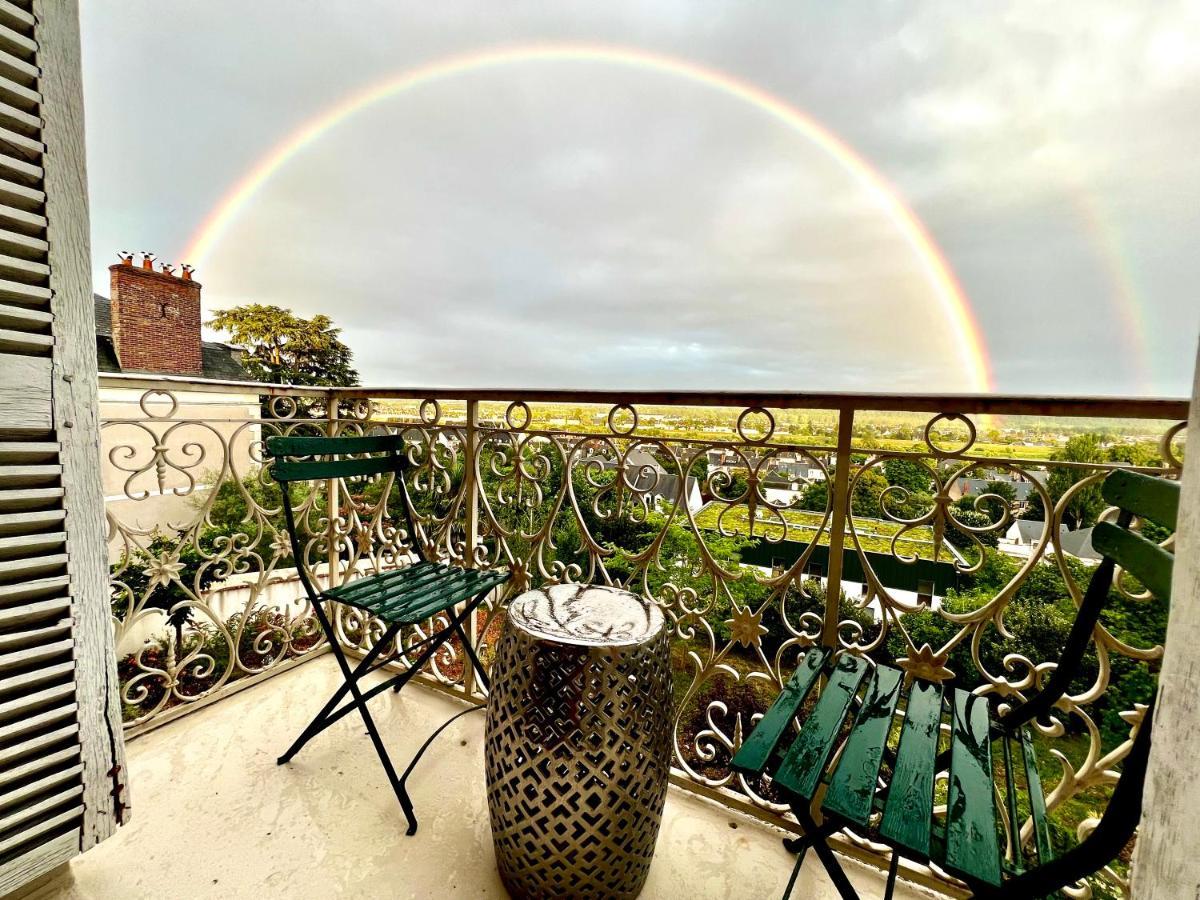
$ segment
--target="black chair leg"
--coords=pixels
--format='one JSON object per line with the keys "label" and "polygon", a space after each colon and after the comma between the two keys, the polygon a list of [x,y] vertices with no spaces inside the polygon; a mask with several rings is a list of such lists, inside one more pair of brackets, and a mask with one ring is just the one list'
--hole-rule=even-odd
{"label": "black chair leg", "polygon": [[821,827],[816,824],[804,801],[792,804],[793,811],[805,832],[813,835],[812,845],[822,862],[826,871],[838,892],[842,900],[859,900],[859,896],[843,870],[832,849],[828,845],[825,835],[821,833]]}
{"label": "black chair leg", "polygon": [[454,626],[466,654],[478,677],[485,690],[490,690],[490,681],[487,673],[479,659],[461,623]]}
{"label": "black chair leg", "polygon": [[789,900],[791,894],[800,873],[809,845],[807,843],[799,848],[797,858],[787,884],[782,900]]}
{"label": "black chair leg", "polygon": [[893,848],[891,857],[884,896],[884,900],[892,900],[897,879],[900,856],[899,852]]}
{"label": "black chair leg", "polygon": [[[356,682],[351,681],[350,689],[372,742],[408,822],[407,835],[413,835],[417,830],[418,825],[414,809],[405,787],[397,775],[384,745]],[[349,667],[345,660],[340,647],[335,646],[334,651],[342,661],[344,671],[349,678]]]}
{"label": "black chair leg", "polygon": [[[277,764],[281,765],[290,761],[305,744],[335,720],[330,721],[329,716],[349,691],[349,682],[344,680],[325,705],[283,755],[277,758]],[[398,632],[399,625],[390,627],[372,649],[353,670],[352,677],[356,681],[368,672],[381,651]],[[333,645],[336,638],[327,633],[327,637]]]}

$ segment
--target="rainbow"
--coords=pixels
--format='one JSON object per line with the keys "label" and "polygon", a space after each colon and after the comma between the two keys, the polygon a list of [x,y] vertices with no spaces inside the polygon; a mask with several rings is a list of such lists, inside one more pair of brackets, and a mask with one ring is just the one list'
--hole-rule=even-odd
{"label": "rainbow", "polygon": [[1076,210],[1097,249],[1096,258],[1105,270],[1112,288],[1112,300],[1121,332],[1125,337],[1140,379],[1142,393],[1153,396],[1157,385],[1155,357],[1150,350],[1149,323],[1141,302],[1141,297],[1131,257],[1124,251],[1124,243],[1114,216],[1106,214],[1095,192],[1078,182],[1072,185],[1071,197]]}
{"label": "rainbow", "polygon": [[222,198],[195,231],[182,258],[201,266],[237,216],[281,167],[328,131],[375,104],[396,94],[454,76],[509,65],[542,62],[591,62],[630,67],[683,78],[754,106],[806,138],[836,161],[879,206],[912,249],[947,321],[958,336],[957,349],[961,365],[975,391],[993,391],[994,380],[984,339],[968,299],[946,259],[918,217],[897,192],[854,148],[810,115],[757,86],[720,71],[677,58],[627,47],[572,43],[508,45],[446,58],[396,74],[350,95],[301,125],[264,155]]}

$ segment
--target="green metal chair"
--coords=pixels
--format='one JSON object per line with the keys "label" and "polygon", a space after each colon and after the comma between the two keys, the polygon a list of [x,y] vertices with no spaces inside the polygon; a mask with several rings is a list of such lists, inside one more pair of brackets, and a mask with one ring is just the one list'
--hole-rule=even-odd
{"label": "green metal chair", "polygon": [[[396,773],[368,709],[367,701],[390,688],[399,691],[450,637],[456,635],[485,689],[489,685],[486,673],[464,631],[463,624],[492,590],[509,579],[507,572],[471,570],[427,559],[414,527],[411,501],[404,475],[408,464],[404,443],[399,434],[344,437],[270,437],[267,442],[267,454],[273,458],[270,474],[282,487],[283,510],[299,577],[343,674],[344,682],[286,752],[278,758],[278,765],[288,762],[310,739],[357,708],[408,822],[407,835],[415,834],[418,824],[406,787],[406,780],[436,736],[457,717],[482,707],[474,706],[448,719],[424,743],[400,777]],[[295,482],[394,474],[411,542],[418,561],[406,567],[360,578],[321,592],[315,588],[302,564],[304,553],[288,487]],[[335,632],[325,604],[330,601],[351,605],[384,622],[384,631],[357,666],[352,668]],[[423,647],[419,656],[403,673],[363,691],[358,684],[362,677],[394,660],[395,655],[381,656],[403,627],[431,620],[443,615],[447,623],[422,641],[404,648],[407,654]],[[341,704],[348,692],[352,699]]]}
{"label": "green metal chair", "polygon": [[[807,651],[777,700],[756,725],[732,760],[734,769],[750,777],[767,774],[786,797],[805,834],[784,844],[798,857],[784,897],[789,897],[809,846],[814,848],[843,899],[858,897],[826,839],[844,827],[892,848],[885,897],[894,893],[900,857],[935,864],[965,881],[976,897],[1043,897],[1100,870],[1125,847],[1139,822],[1154,704],[1150,702],[1100,824],[1080,843],[1057,857],[1053,854],[1045,798],[1028,723],[1049,713],[1078,674],[1118,566],[1136,578],[1161,602],[1169,602],[1173,556],[1129,527],[1135,516],[1175,530],[1179,483],[1120,470],[1107,476],[1101,492],[1108,503],[1121,509],[1116,524],[1101,522],[1093,531],[1092,544],[1104,557],[1092,577],[1062,654],[1043,690],[1001,715],[994,715],[987,697],[917,679],[905,690],[905,672],[846,653],[834,659],[826,648]],[[1014,828],[1020,828],[1018,797],[1023,797],[1032,818],[1034,864],[1025,867],[1019,834],[1015,839],[1015,860],[1006,859],[1000,840],[997,795],[1003,799]],[[949,770],[944,825],[934,818],[934,786],[937,773]],[[824,675],[828,682],[797,730],[791,728],[805,699]],[[948,715],[951,735],[948,753],[937,751],[943,715]],[[887,739],[895,716],[902,716],[898,746],[892,754]],[[883,784],[879,775],[886,755],[891,766],[890,784]],[[1004,761],[1002,773],[992,765],[995,749]],[[853,710],[855,715],[842,744],[841,735]],[[840,742],[842,750],[835,764],[829,765]]]}

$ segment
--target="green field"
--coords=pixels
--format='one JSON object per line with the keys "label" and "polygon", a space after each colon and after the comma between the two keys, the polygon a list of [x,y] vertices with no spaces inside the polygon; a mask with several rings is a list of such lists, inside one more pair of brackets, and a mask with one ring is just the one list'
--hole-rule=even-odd
{"label": "green field", "polygon": [[[726,532],[750,536],[749,507],[740,504],[729,508],[719,502],[709,502],[695,516],[696,526],[708,530],[717,530],[719,517],[724,509],[728,509],[721,523]],[[899,523],[855,516],[854,524],[861,548],[865,551],[889,554],[893,553],[891,539],[904,527]],[[809,542],[821,523],[823,515],[805,510],[788,509],[778,511],[787,524],[786,539],[799,542]],[[933,530],[926,525],[911,530],[895,542],[895,552],[908,557],[914,556],[928,560],[934,560]],[[785,530],[774,513],[764,514],[760,508],[754,527],[754,536],[778,538],[785,537]],[[940,559],[958,557],[957,551],[949,544],[943,543]],[[830,533],[826,530],[820,534],[819,544],[828,546]],[[852,543],[847,533],[846,541],[847,547]]]}

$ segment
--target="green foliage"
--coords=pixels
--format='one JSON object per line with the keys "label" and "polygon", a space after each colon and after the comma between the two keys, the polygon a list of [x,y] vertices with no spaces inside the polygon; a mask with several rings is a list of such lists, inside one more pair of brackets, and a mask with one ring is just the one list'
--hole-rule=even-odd
{"label": "green foliage", "polygon": [[890,458],[883,463],[884,475],[889,485],[902,487],[913,493],[928,493],[932,483],[931,475],[923,465],[905,458]]}
{"label": "green foliage", "polygon": [[[1093,525],[1105,506],[1098,483],[1080,490],[1071,500],[1064,511],[1064,520],[1072,530]],[[1062,450],[1052,454],[1052,460],[1097,463],[1107,461],[1100,434],[1088,433],[1069,438]],[[1075,484],[1093,473],[1086,469],[1051,467],[1047,487],[1055,503]]]}
{"label": "green foliage", "polygon": [[888,486],[888,482],[883,475],[873,469],[868,469],[860,473],[855,482],[851,497],[851,511],[856,516],[875,518],[885,518],[880,503],[881,496]]}
{"label": "green foliage", "polygon": [[817,512],[824,512],[829,506],[829,490],[828,481],[820,480],[809,483],[802,491],[798,505],[802,509]]}
{"label": "green foliage", "polygon": [[352,350],[339,339],[341,329],[333,326],[331,318],[321,314],[305,319],[294,314],[291,310],[265,304],[248,304],[216,312],[206,324],[212,328],[229,333],[230,342],[246,351],[243,363],[256,379],[270,383],[335,386],[357,385],[360,377],[352,365]]}
{"label": "green foliage", "polygon": [[1017,498],[1017,493],[1015,488],[1010,481],[990,480],[986,484],[982,493],[994,495],[1001,497],[1010,508]]}
{"label": "green foliage", "polygon": [[[1000,529],[994,529],[969,533],[948,523],[946,539],[960,549],[976,548],[976,540],[986,547],[995,548],[999,545]],[[985,528],[997,521],[985,513],[971,508],[956,507],[952,515],[952,519],[970,528]]]}

